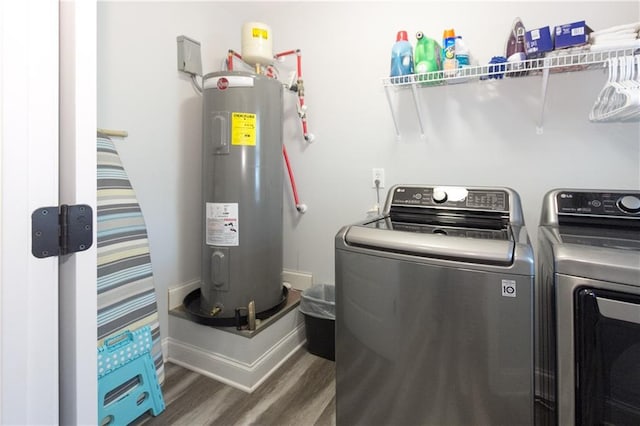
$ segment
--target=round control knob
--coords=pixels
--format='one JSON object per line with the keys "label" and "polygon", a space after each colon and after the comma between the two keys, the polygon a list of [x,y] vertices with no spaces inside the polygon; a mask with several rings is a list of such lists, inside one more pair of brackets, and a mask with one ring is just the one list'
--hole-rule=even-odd
{"label": "round control knob", "polygon": [[637,196],[628,195],[619,199],[617,204],[620,209],[625,212],[634,214],[640,212],[640,200]]}
{"label": "round control knob", "polygon": [[445,191],[441,189],[434,189],[432,196],[433,201],[438,204],[446,202],[448,197],[446,191]]}

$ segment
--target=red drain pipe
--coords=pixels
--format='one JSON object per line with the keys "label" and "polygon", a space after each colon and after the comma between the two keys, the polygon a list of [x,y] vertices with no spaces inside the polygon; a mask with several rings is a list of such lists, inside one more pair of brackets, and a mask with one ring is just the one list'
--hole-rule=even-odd
{"label": "red drain pipe", "polygon": [[306,205],[300,203],[293,173],[289,160],[286,148],[283,144],[283,149],[282,149],[291,185],[295,204],[297,210],[301,213],[305,213],[307,209]]}

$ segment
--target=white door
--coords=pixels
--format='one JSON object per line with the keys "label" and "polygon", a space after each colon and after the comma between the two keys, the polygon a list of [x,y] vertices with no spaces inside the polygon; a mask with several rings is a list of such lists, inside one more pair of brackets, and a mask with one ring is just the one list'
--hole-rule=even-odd
{"label": "white door", "polygon": [[[96,225],[96,154],[97,98],[96,90],[97,24],[96,0],[61,0],[60,5],[60,87],[60,189],[59,200],[61,204],[89,204],[93,210],[94,225]],[[94,424],[97,420],[97,356],[96,352],[97,330],[97,271],[96,226],[93,227],[93,244],[90,250],[60,258],[59,306],[60,384],[60,425]]]}
{"label": "white door", "polygon": [[[0,1],[0,196],[0,424],[94,424],[96,420],[95,323],[95,248],[73,256],[37,258],[31,254],[31,214],[36,208],[64,203],[90,204],[95,212],[95,1],[83,6],[83,0],[62,7],[57,0],[24,0],[20,1]],[[89,38],[88,56],[78,60],[78,53],[88,48],[78,39]],[[69,6],[74,13],[71,21],[63,10]],[[88,17],[87,25],[78,25],[82,16]],[[63,55],[59,56],[59,42],[65,43]],[[69,69],[74,70],[73,84],[69,78]],[[77,77],[83,71],[91,72],[89,76]],[[59,165],[65,172],[59,180]],[[81,93],[76,88],[85,83]]]}

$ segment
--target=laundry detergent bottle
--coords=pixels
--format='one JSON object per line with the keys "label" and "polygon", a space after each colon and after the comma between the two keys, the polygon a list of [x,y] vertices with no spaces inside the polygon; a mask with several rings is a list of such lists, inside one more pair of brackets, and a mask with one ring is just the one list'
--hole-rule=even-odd
{"label": "laundry detergent bottle", "polygon": [[[421,74],[441,70],[441,49],[439,43],[433,39],[426,37],[423,32],[420,31],[415,34],[417,40],[414,54],[415,70],[415,74]],[[417,75],[417,81],[427,81],[435,78],[423,75]]]}
{"label": "laundry detergent bottle", "polygon": [[409,78],[396,78],[399,77],[410,75],[414,73],[414,68],[413,49],[411,44],[408,40],[407,31],[398,31],[396,41],[392,48],[390,74],[393,83],[407,82]]}

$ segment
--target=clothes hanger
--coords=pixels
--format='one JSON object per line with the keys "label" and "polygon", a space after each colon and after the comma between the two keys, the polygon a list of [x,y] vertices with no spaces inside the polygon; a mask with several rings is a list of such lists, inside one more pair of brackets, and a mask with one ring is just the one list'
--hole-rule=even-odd
{"label": "clothes hanger", "polygon": [[640,93],[633,80],[634,76],[635,60],[633,56],[622,57],[619,63],[620,69],[620,76],[616,90],[624,102],[621,106],[612,110],[609,119],[617,121],[633,121],[637,120],[640,113]]}
{"label": "clothes hanger", "polygon": [[611,96],[616,92],[613,83],[617,77],[617,58],[608,58],[605,66],[607,67],[608,75],[607,81],[606,81],[604,86],[599,93],[589,115],[589,120],[595,122],[600,121],[600,116],[604,113],[605,107],[609,104]]}
{"label": "clothes hanger", "polygon": [[617,122],[640,121],[640,85],[637,80],[638,72],[638,58],[634,56],[617,58],[610,58],[607,63],[609,68],[609,78],[596,100],[589,115],[590,122]]}

